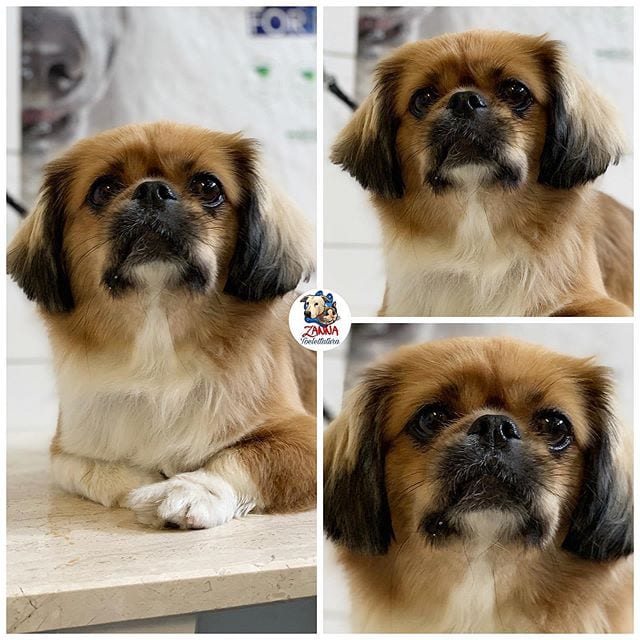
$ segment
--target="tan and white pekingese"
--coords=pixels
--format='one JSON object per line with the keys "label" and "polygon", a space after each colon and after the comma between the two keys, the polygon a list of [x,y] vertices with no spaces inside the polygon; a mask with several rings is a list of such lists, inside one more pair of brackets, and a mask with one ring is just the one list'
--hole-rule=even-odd
{"label": "tan and white pekingese", "polygon": [[9,248],[8,270],[30,299],[35,300],[49,331],[57,373],[60,404],[58,427],[50,449],[54,480],[66,490],[108,506],[128,506],[145,525],[205,529],[252,511],[275,512],[307,509],[315,504],[315,369],[313,356],[293,342],[286,323],[294,287],[313,266],[307,225],[292,205],[268,187],[260,174],[256,143],[241,136],[163,122],[122,127],[81,141],[48,166],[39,199]]}
{"label": "tan and white pekingese", "polygon": [[534,345],[506,338],[459,338],[401,348],[368,369],[345,400],[342,411],[326,433],[324,460],[324,524],[327,535],[335,542],[350,582],[356,630],[370,632],[632,632],[632,547],[631,444],[625,444],[611,405],[612,382],[608,370],[588,360],[565,356]]}
{"label": "tan and white pekingese", "polygon": [[632,211],[592,187],[591,183],[622,156],[623,140],[609,104],[568,64],[562,44],[547,38],[492,31],[469,31],[411,43],[398,48],[376,66],[374,89],[339,136],[332,150],[332,160],[353,175],[370,193],[382,225],[387,282],[381,316],[488,316],[575,315],[606,316],[632,315]]}

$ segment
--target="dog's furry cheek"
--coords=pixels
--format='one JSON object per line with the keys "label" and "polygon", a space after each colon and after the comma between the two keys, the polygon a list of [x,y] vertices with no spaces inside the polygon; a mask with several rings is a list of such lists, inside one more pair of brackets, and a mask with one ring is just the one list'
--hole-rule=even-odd
{"label": "dog's furry cheek", "polygon": [[554,539],[559,527],[562,507],[562,502],[556,494],[550,490],[546,489],[541,492],[539,499],[539,504],[540,512],[545,522],[545,534],[540,541],[540,545],[545,545]]}
{"label": "dog's furry cheek", "polygon": [[517,177],[517,182],[516,180],[513,186],[517,188],[527,180],[529,175],[529,162],[526,151],[523,145],[510,145],[505,152],[506,165],[510,167],[512,170],[513,175]]}
{"label": "dog's furry cheek", "polygon": [[436,168],[437,160],[433,148],[424,144],[422,135],[416,135],[416,132],[401,127],[397,136],[397,149],[401,168],[402,166],[403,177],[407,191],[413,191],[422,189],[425,177]]}
{"label": "dog's furry cheek", "polygon": [[213,288],[218,281],[219,273],[219,251],[217,247],[215,248],[204,243],[200,243],[195,250],[196,257],[198,262],[206,267],[207,273],[207,281],[205,288],[209,290]]}

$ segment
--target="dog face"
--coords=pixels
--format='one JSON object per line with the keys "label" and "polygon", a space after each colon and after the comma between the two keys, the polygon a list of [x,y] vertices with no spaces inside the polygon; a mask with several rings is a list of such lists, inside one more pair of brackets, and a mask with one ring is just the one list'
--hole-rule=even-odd
{"label": "dog face", "polygon": [[630,482],[620,458],[616,420],[610,407],[611,384],[606,370],[591,363],[507,339],[455,339],[401,349],[379,365],[367,371],[361,384],[352,391],[325,442],[325,527],[329,537],[356,553],[385,554],[395,538],[398,544],[417,535],[429,546],[445,547],[454,541],[475,539],[488,522],[500,544],[542,549],[557,547],[587,559],[605,560],[627,555],[632,549]]}
{"label": "dog face", "polygon": [[256,144],[236,134],[232,135],[168,123],[121,127],[82,141],[46,168],[45,181],[35,208],[10,246],[7,270],[46,313],[70,312],[79,304],[127,300],[153,281],[176,296],[187,295],[229,294],[237,299],[254,302],[273,298],[292,290],[312,266],[309,245],[302,222],[293,207],[270,190],[260,177]]}
{"label": "dog face", "polygon": [[609,106],[567,63],[561,44],[544,38],[502,32],[470,31],[403,45],[376,66],[374,90],[338,137],[331,159],[351,173],[363,186],[384,199],[396,199],[424,192],[440,194],[461,185],[469,177],[486,187],[516,189],[529,182],[565,189],[594,180],[619,158],[624,145]]}
{"label": "dog face", "polygon": [[338,319],[336,307],[327,307],[323,313],[321,317],[321,323],[328,325],[334,323]]}
{"label": "dog face", "polygon": [[302,301],[304,304],[304,315],[308,318],[317,318],[325,312],[326,298],[321,295],[315,295],[313,296],[305,296]]}

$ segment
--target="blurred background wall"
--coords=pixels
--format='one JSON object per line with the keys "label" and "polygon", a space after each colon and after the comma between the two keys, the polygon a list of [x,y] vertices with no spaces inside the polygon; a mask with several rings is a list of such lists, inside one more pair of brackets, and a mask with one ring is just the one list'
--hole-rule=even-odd
{"label": "blurred background wall", "polygon": [[[167,119],[228,131],[241,131],[261,142],[268,172],[311,220],[315,222],[316,190],[316,8],[306,7],[69,7],[32,7],[8,9],[8,192],[28,206],[33,203],[45,163],[80,138],[102,130],[127,123]],[[8,427],[53,429],[58,411],[47,340],[34,308],[11,281],[8,285]],[[9,208],[7,221],[9,241],[21,222],[18,214]]]}
{"label": "blurred background wall", "polygon": [[[615,385],[620,416],[630,430],[633,423],[633,325],[628,323],[621,324],[585,323],[492,323],[490,324],[354,324],[346,342],[339,347],[324,354],[324,403],[326,412],[334,417],[340,411],[344,391],[355,384],[362,369],[384,354],[402,345],[458,336],[509,336],[545,346],[556,351],[579,357],[595,356],[598,362],[611,368]],[[324,631],[328,633],[349,633],[349,596],[345,576],[337,563],[333,545],[324,540],[324,579],[323,583]]]}
{"label": "blurred background wall", "polygon": [[[632,7],[470,7],[327,7],[324,11],[324,72],[333,76],[346,94],[359,104],[370,91],[372,71],[378,58],[403,43],[444,33],[479,28],[506,30],[539,35],[545,33],[566,43],[570,59],[613,103],[620,113],[628,145],[628,152],[618,166],[610,168],[598,183],[600,188],[628,206],[633,204],[633,14]],[[353,112],[332,94],[325,92],[324,99],[324,284],[337,290],[347,301],[354,316],[375,316],[380,306],[384,291],[384,272],[378,223],[366,194],[350,176],[328,161],[329,148],[340,130],[349,120]]]}

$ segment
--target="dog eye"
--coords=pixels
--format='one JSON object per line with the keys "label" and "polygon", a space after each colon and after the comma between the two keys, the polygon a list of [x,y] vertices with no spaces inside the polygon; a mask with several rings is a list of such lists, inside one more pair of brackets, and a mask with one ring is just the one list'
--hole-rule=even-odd
{"label": "dog eye", "polygon": [[107,204],[123,189],[123,185],[115,176],[102,176],[95,181],[89,190],[88,201],[93,207],[98,208],[104,207]]}
{"label": "dog eye", "polygon": [[200,199],[205,207],[214,208],[220,205],[224,200],[224,194],[221,183],[216,176],[208,173],[198,173],[192,177],[189,185],[189,189],[192,194]]}
{"label": "dog eye", "polygon": [[444,426],[453,419],[453,413],[449,407],[443,404],[436,403],[423,406],[407,426],[408,433],[416,440],[420,442],[424,442],[430,439],[436,431]]}
{"label": "dog eye", "polygon": [[572,425],[566,416],[557,410],[546,410],[538,413],[535,417],[536,426],[547,435],[549,442],[549,448],[552,452],[557,453],[564,451],[572,442]]}
{"label": "dog eye", "polygon": [[411,98],[409,107],[410,111],[415,117],[420,118],[425,114],[428,109],[439,97],[436,87],[430,86],[429,87],[418,89]]}
{"label": "dog eye", "polygon": [[498,88],[498,95],[504,100],[508,102],[513,110],[517,112],[521,112],[528,108],[533,101],[532,96],[528,88],[520,81],[513,79],[509,79],[502,82]]}

